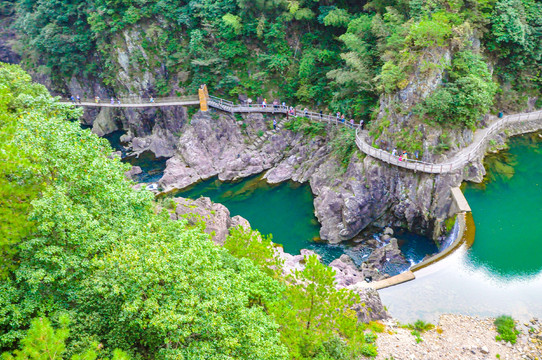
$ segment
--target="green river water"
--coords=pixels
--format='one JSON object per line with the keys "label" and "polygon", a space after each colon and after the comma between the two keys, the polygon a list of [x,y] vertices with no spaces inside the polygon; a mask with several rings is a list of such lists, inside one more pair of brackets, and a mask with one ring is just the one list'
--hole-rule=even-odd
{"label": "green river water", "polygon": [[381,297],[393,316],[403,321],[412,321],[420,318],[434,322],[440,313],[459,313],[486,316],[508,314],[521,319],[542,315],[542,229],[540,221],[542,217],[542,142],[537,133],[510,139],[510,149],[495,155],[488,156],[485,163],[488,174],[483,184],[465,184],[464,193],[471,207],[476,229],[474,244],[471,249],[462,248],[440,262],[416,273],[417,280],[380,291]]}
{"label": "green river water", "polygon": [[[274,242],[283,245],[285,252],[297,255],[301,249],[310,249],[322,256],[323,262],[327,264],[344,254],[348,254],[358,264],[367,259],[370,254],[369,248],[358,251],[352,250],[352,243],[344,243],[333,245],[320,241],[319,234],[320,226],[314,214],[313,197],[309,184],[301,184],[292,181],[271,185],[262,180],[260,176],[255,176],[238,182],[222,182],[214,178],[199,183],[178,193],[179,196],[196,199],[201,196],[210,197],[212,201],[223,204],[229,209],[231,216],[240,215],[248,220],[253,228],[258,230],[265,235],[272,234]],[[425,255],[434,253],[439,250],[430,239],[399,230],[396,234],[399,246],[410,263],[419,263]],[[397,268],[392,264],[388,264],[391,273],[398,273],[406,269]],[[377,233],[366,235],[379,237]]]}

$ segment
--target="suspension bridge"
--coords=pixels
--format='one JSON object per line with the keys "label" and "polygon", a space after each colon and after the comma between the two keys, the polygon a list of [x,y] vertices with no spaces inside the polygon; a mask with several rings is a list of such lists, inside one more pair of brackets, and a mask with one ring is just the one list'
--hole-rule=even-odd
{"label": "suspension bridge", "polygon": [[[138,108],[173,106],[192,106],[199,105],[202,111],[208,111],[209,107],[231,113],[252,113],[291,114],[308,118],[313,120],[355,129],[356,133],[356,146],[365,154],[384,162],[401,168],[433,174],[441,174],[453,172],[462,168],[483,153],[491,138],[507,126],[517,123],[528,123],[542,120],[542,110],[528,113],[515,114],[502,117],[486,128],[476,130],[472,143],[455,154],[448,161],[433,163],[404,158],[393,155],[388,151],[372,146],[367,130],[362,130],[359,124],[353,124],[347,120],[342,121],[335,116],[307,110],[301,111],[285,105],[269,104],[251,104],[247,103],[239,104],[217,97],[208,95],[206,86],[202,86],[197,96],[192,96],[153,98],[144,99],[140,97],[131,97],[112,99],[108,102],[97,99],[82,99],[69,102],[75,106],[90,107]],[[542,128],[542,124],[537,127]]]}

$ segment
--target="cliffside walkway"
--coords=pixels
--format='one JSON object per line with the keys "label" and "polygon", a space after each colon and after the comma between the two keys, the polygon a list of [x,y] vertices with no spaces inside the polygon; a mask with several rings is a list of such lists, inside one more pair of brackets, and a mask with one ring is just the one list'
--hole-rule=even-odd
{"label": "cliffside walkway", "polygon": [[[306,117],[315,121],[320,121],[340,126],[356,129],[356,143],[359,149],[365,154],[389,164],[411,170],[434,174],[448,173],[462,168],[472,160],[481,154],[491,137],[508,125],[516,123],[542,120],[542,111],[509,115],[499,119],[486,128],[476,130],[473,141],[470,145],[462,149],[448,161],[437,163],[430,163],[411,159],[401,160],[399,156],[394,156],[389,152],[372,146],[367,131],[360,129],[359,124],[350,124],[348,120],[342,122],[334,116],[311,111],[300,111],[296,109],[296,115]],[[81,102],[68,102],[76,106],[97,107],[134,108],[201,105],[202,109],[207,106],[223,111],[232,113],[272,113],[287,114],[289,110],[288,106],[269,104],[265,105],[259,104],[236,104],[231,101],[208,95],[205,87],[205,95],[196,96],[157,98],[152,102],[148,99],[136,98],[121,98],[120,102],[115,99],[114,103],[107,101],[98,102],[87,99],[81,100]]]}
{"label": "cliffside walkway", "polygon": [[462,149],[448,161],[440,163],[430,163],[408,159],[407,161],[400,161],[398,156],[393,156],[390,152],[378,149],[369,144],[368,133],[365,131],[356,130],[356,143],[360,150],[366,154],[387,163],[410,170],[436,174],[452,172],[462,168],[473,159],[481,155],[492,136],[499,132],[505,127],[512,124],[517,123],[534,121],[542,119],[542,111],[509,115],[499,119],[486,128],[476,130],[473,141],[470,145]]}

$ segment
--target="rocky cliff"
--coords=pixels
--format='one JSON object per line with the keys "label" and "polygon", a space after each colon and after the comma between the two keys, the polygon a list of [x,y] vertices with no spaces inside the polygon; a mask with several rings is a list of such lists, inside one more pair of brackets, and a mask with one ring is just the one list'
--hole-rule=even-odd
{"label": "rocky cliff", "polygon": [[[330,141],[336,135],[337,129],[329,125],[326,136],[311,137],[283,129],[275,133],[265,134],[272,120],[256,113],[241,120],[229,114],[212,111],[208,113],[198,112],[187,125],[182,128],[175,156],[170,159],[160,184],[165,192],[183,188],[200,180],[215,176],[222,180],[233,180],[263,172],[266,181],[273,183],[289,180],[309,183],[315,198],[314,202],[316,215],[322,226],[320,234],[322,239],[334,243],[353,238],[369,225],[389,225],[404,226],[414,231],[433,235],[434,229],[440,230],[440,223],[447,218],[450,204],[449,187],[458,185],[462,179],[460,174],[432,175],[411,172],[381,163],[358,152],[353,153],[349,166],[343,168],[332,153]],[[259,147],[249,146],[260,139],[260,135],[265,139]]]}

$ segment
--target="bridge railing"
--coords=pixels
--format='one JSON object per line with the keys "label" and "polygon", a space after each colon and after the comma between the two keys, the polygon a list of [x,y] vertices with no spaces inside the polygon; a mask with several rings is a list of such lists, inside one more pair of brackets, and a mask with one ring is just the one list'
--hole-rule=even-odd
{"label": "bridge railing", "polygon": [[479,137],[474,139],[473,143],[456,154],[452,160],[448,162],[436,163],[430,163],[409,159],[405,160],[399,156],[393,156],[390,152],[380,149],[374,147],[368,143],[368,137],[366,132],[359,129],[356,132],[356,143],[359,149],[368,155],[380,160],[403,168],[430,173],[445,173],[454,171],[463,167],[477,156],[479,156],[491,138],[506,125],[518,122],[527,121],[533,121],[542,119],[542,111],[518,114],[506,116],[491,124],[488,128],[479,130],[483,134]]}
{"label": "bridge railing", "polygon": [[[154,104],[152,103],[161,104],[174,103],[192,101],[199,101],[198,96],[189,95],[187,96],[177,96],[165,97],[153,98],[152,102],[150,97],[131,96],[119,97],[121,98],[115,97],[113,98],[113,102],[111,102],[111,98],[99,98],[99,101],[97,102],[96,98],[80,98],[80,103],[91,103],[109,105],[118,104],[120,100],[120,104],[137,105]],[[76,104],[78,103],[77,98],[73,102],[69,97],[67,100]]]}

